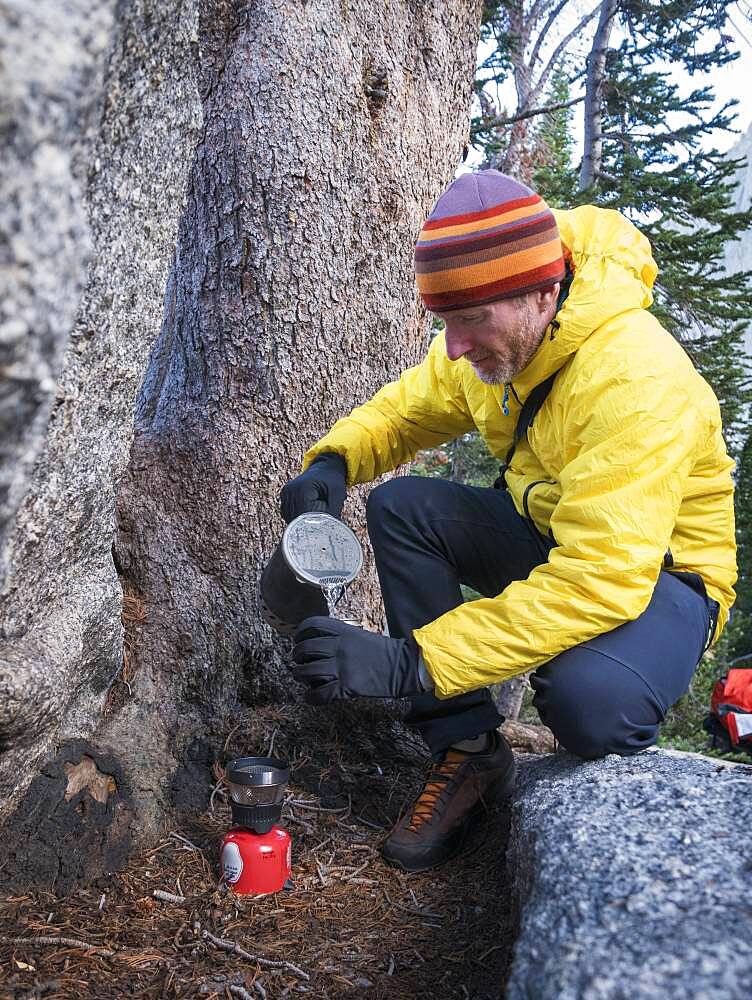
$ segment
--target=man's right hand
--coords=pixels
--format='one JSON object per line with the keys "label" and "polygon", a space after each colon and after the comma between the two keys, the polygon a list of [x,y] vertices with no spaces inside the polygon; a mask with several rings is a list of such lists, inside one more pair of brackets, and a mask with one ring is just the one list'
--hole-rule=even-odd
{"label": "man's right hand", "polygon": [[324,512],[339,518],[341,513],[346,494],[347,465],[344,459],[338,454],[328,452],[317,456],[305,472],[289,482],[282,489],[280,498],[282,516],[287,524],[303,513],[314,511]]}

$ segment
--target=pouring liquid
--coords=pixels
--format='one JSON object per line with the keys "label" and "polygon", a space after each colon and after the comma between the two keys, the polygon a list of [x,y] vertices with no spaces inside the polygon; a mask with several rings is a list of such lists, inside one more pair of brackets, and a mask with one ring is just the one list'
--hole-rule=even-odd
{"label": "pouring liquid", "polygon": [[337,617],[335,610],[336,606],[344,595],[347,585],[347,578],[343,576],[331,575],[333,576],[322,577],[319,581],[319,585],[324,595],[327,605],[329,617]]}

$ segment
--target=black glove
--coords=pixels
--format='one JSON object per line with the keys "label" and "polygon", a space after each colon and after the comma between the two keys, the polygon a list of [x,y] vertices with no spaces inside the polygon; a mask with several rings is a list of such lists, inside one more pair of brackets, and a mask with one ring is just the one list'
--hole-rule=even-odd
{"label": "black glove", "polygon": [[303,513],[314,511],[325,512],[338,518],[341,513],[346,494],[347,465],[344,459],[336,453],[325,453],[316,457],[306,471],[287,483],[283,488],[280,495],[282,516],[287,524]]}
{"label": "black glove", "polygon": [[309,617],[299,625],[294,636],[294,677],[310,687],[305,699],[312,704],[325,704],[336,700],[357,697],[401,697],[426,690],[419,669],[420,649],[413,638],[391,638],[324,616]]}

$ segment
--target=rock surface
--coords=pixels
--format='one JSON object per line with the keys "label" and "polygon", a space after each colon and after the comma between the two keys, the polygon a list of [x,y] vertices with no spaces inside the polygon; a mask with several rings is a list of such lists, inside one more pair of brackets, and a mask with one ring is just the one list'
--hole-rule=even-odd
{"label": "rock surface", "polygon": [[656,751],[627,759],[612,755],[600,761],[584,761],[567,754],[521,759],[508,853],[517,903],[521,909],[520,926],[506,1000],[654,1000],[743,1000],[752,990],[752,852],[748,843],[752,820],[752,769]]}
{"label": "rock surface", "polygon": [[[734,204],[735,211],[746,211],[752,203],[752,122],[746,132],[728,153],[727,159],[740,160],[736,175],[737,183]],[[749,270],[752,257],[752,229],[748,229],[739,239],[726,244],[724,256],[724,273],[734,273],[744,270]],[[745,343],[747,354],[752,356],[752,324],[745,333]]]}

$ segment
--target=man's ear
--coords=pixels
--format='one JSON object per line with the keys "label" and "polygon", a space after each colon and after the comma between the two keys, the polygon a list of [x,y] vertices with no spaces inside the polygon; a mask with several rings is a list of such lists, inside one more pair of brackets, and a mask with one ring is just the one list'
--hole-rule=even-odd
{"label": "man's ear", "polygon": [[558,282],[545,288],[536,290],[534,294],[536,297],[536,304],[539,310],[540,315],[548,315],[555,307],[558,300],[560,289],[560,284]]}

